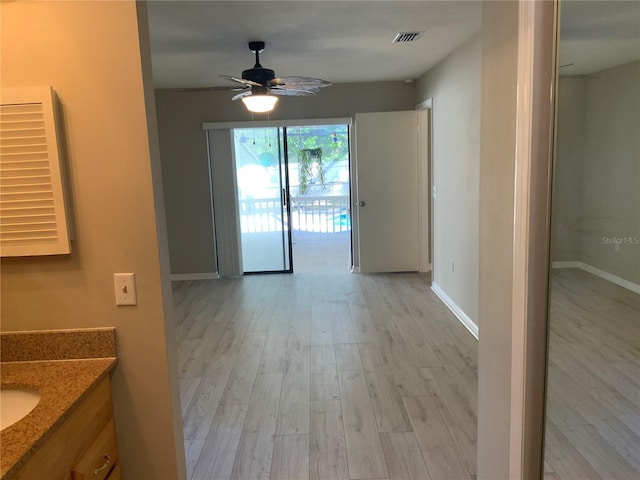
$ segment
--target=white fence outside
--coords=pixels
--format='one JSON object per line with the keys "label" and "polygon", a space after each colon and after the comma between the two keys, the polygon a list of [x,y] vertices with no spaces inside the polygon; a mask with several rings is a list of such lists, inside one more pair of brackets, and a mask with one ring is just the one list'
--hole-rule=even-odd
{"label": "white fence outside", "polygon": [[[293,230],[320,233],[336,233],[351,231],[350,206],[349,196],[298,196],[290,198],[291,204],[291,225]],[[266,199],[242,199],[239,206],[240,214],[241,231],[245,233],[274,232],[282,230],[282,216],[286,214],[286,210],[282,205],[282,198],[268,198]]]}

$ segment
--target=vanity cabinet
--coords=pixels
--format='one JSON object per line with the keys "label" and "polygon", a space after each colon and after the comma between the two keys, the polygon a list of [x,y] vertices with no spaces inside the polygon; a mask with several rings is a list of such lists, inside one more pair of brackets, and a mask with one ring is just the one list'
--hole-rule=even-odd
{"label": "vanity cabinet", "polygon": [[121,480],[118,460],[109,377],[105,375],[81,400],[49,437],[45,439],[26,463],[12,478],[19,480]]}
{"label": "vanity cabinet", "polygon": [[88,480],[92,479],[97,480],[117,480],[112,471],[117,461],[117,450],[114,423],[112,419],[98,436],[98,437],[85,453],[72,470],[72,480]]}

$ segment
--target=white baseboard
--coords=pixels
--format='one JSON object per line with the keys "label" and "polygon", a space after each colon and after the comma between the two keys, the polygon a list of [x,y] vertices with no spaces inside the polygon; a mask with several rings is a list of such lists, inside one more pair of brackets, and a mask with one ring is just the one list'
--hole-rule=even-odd
{"label": "white baseboard", "polygon": [[556,269],[559,268],[578,268],[611,282],[617,285],[630,290],[636,293],[640,294],[640,285],[634,283],[605,271],[592,266],[586,263],[579,261],[562,261],[560,262],[552,262],[552,268]]}
{"label": "white baseboard", "polygon": [[478,327],[466,314],[438,285],[436,283],[432,283],[431,288],[434,293],[438,296],[449,309],[477,340],[479,336]]}
{"label": "white baseboard", "polygon": [[205,273],[178,274],[170,274],[171,281],[183,281],[200,280],[219,279],[218,273],[212,272],[207,272]]}
{"label": "white baseboard", "polygon": [[556,262],[552,262],[552,268],[556,269],[557,268],[581,268],[581,266],[582,262],[576,261],[554,261]]}

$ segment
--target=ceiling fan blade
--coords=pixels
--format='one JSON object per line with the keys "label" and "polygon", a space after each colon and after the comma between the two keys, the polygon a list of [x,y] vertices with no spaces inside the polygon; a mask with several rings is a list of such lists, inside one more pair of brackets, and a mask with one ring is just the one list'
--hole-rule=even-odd
{"label": "ceiling fan blade", "polygon": [[287,77],[283,77],[275,78],[269,82],[269,85],[273,86],[298,89],[301,87],[313,87],[318,88],[327,87],[332,85],[332,83],[321,79],[308,77],[294,76]]}
{"label": "ceiling fan blade", "polygon": [[231,81],[239,83],[250,86],[258,86],[258,87],[262,86],[261,84],[253,81],[239,78],[232,76],[224,75],[220,75],[220,77],[225,79]]}
{"label": "ceiling fan blade", "polygon": [[238,94],[233,97],[232,98],[233,101],[235,101],[247,96],[251,95],[251,91],[250,90],[246,90],[241,93]]}
{"label": "ceiling fan blade", "polygon": [[212,87],[199,87],[189,88],[178,90],[178,92],[195,92],[216,91],[241,91],[245,90],[249,88],[249,86],[223,86],[225,87],[217,86]]}
{"label": "ceiling fan blade", "polygon": [[270,87],[268,92],[274,95],[291,96],[311,96],[317,94],[320,88],[306,88],[302,89],[288,88],[274,87]]}

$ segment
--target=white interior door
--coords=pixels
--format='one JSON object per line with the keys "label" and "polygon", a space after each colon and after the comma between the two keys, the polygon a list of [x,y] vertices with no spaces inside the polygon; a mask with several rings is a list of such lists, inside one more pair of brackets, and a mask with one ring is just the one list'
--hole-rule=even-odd
{"label": "white interior door", "polygon": [[418,159],[417,138],[417,112],[413,111],[356,114],[355,126],[357,186],[356,204],[358,209],[360,271],[364,273],[415,271],[419,270]]}

